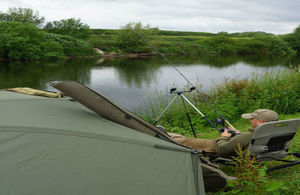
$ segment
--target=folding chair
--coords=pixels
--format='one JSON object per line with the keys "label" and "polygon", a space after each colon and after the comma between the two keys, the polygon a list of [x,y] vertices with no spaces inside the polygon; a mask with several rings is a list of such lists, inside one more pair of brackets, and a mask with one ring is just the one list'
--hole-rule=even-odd
{"label": "folding chair", "polygon": [[272,122],[265,123],[256,128],[252,137],[251,142],[248,149],[251,155],[254,155],[258,161],[268,161],[273,160],[286,162],[286,164],[268,168],[267,171],[268,172],[275,170],[300,164],[299,160],[297,161],[283,160],[286,156],[291,155],[296,156],[294,157],[300,158],[300,153],[289,153],[289,146],[292,140],[295,136],[298,129],[300,125],[300,119],[291,119],[289,120],[284,120]]}

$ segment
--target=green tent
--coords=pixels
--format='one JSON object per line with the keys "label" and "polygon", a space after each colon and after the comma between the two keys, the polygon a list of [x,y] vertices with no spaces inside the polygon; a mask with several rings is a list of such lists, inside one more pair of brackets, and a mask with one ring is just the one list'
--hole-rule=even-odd
{"label": "green tent", "polygon": [[133,129],[104,118],[69,97],[61,98],[51,98],[28,95],[7,91],[0,91],[0,194],[29,195],[78,195],[99,195],[126,194],[130,195],[159,194],[164,195],[205,194],[200,160],[198,154],[187,148],[174,143],[160,134],[160,138]]}

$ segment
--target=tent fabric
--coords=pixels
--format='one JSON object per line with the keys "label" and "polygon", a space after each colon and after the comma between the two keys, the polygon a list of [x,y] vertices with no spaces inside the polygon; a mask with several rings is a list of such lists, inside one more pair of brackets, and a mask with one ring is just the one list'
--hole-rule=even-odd
{"label": "tent fabric", "polygon": [[70,98],[50,98],[28,95],[6,91],[0,91],[0,194],[29,195],[52,194],[75,195],[84,194],[88,195],[101,194],[113,195],[120,194],[204,194],[203,179],[200,160],[197,155],[187,148],[146,134],[105,119]]}

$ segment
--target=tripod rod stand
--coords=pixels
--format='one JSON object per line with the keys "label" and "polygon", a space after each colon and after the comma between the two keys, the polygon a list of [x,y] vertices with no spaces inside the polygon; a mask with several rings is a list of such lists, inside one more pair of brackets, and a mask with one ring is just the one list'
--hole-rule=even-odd
{"label": "tripod rod stand", "polygon": [[192,87],[189,91],[175,91],[177,90],[176,88],[172,88],[170,89],[170,93],[176,93],[176,95],[172,100],[162,112],[157,119],[153,124],[156,125],[157,123],[165,113],[175,101],[180,95],[181,98],[184,106],[185,112],[186,114],[192,130],[193,132],[194,137],[196,138],[196,134],[194,128],[189,114],[186,106],[185,101],[190,105],[191,105],[194,110],[195,110],[204,118],[216,129],[220,132],[221,132],[221,130],[217,128],[215,124],[210,121],[200,110],[189,101],[187,97],[185,97],[183,93],[193,92],[192,91],[196,88]]}

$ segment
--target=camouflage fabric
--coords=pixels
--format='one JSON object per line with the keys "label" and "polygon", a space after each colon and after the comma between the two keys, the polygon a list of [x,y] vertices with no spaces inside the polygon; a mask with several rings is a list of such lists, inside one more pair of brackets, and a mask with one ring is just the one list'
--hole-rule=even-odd
{"label": "camouflage fabric", "polygon": [[218,155],[218,156],[225,157],[229,157],[234,156],[235,152],[235,148],[236,150],[239,143],[243,149],[246,149],[249,145],[252,136],[254,131],[254,128],[250,128],[249,130],[248,128],[248,132],[243,132],[233,137],[220,137],[216,142],[216,147],[215,149]]}

